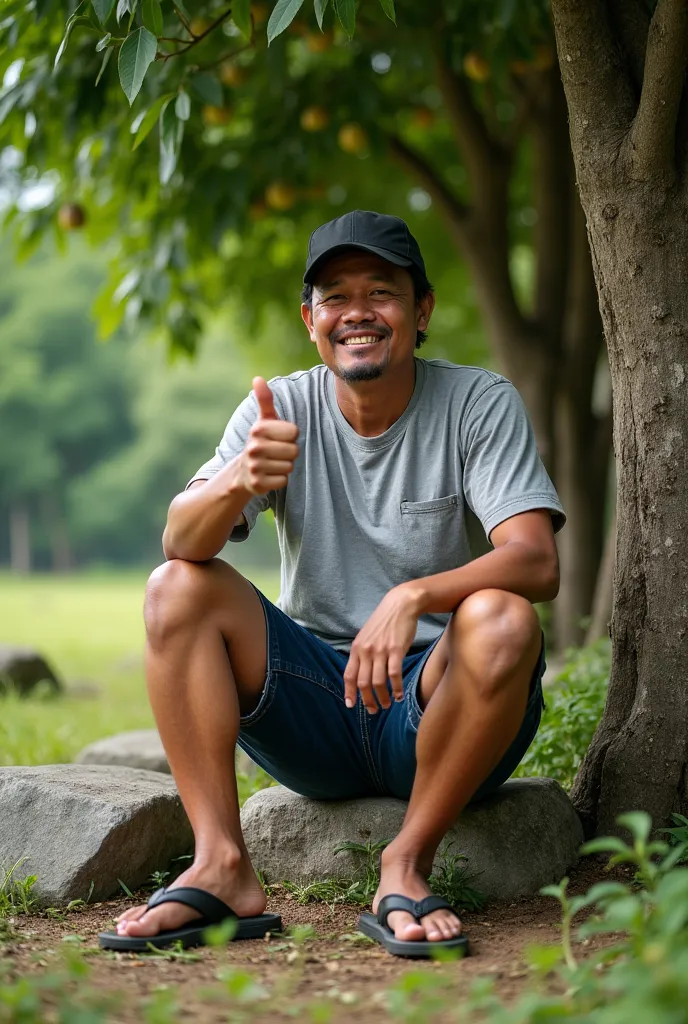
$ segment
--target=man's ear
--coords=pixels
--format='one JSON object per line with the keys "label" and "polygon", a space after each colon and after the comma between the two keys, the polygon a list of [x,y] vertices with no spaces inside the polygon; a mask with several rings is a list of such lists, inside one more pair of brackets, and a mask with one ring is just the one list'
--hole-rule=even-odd
{"label": "man's ear", "polygon": [[313,325],[313,319],[312,306],[306,303],[301,303],[301,313],[302,319],[308,331],[311,342],[316,343],[316,338]]}
{"label": "man's ear", "polygon": [[430,292],[417,302],[418,321],[417,319],[417,329],[423,331],[427,330],[435,305],[435,296],[433,292]]}

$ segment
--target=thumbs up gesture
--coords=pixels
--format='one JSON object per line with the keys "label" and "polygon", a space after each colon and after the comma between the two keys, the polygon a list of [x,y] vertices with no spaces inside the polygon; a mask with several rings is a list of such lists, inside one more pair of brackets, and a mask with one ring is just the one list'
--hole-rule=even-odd
{"label": "thumbs up gesture", "polygon": [[295,424],[278,418],[272,393],[266,381],[260,376],[253,379],[253,389],[259,408],[259,417],[250,430],[248,440],[242,456],[243,485],[250,494],[261,495],[285,487],[299,452],[297,441],[299,431]]}

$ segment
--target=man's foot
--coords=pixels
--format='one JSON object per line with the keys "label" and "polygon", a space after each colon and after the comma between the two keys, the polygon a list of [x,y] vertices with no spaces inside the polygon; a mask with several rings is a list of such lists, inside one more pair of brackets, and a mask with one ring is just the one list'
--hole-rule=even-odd
{"label": "man's foot", "polygon": [[[412,915],[402,911],[390,913],[387,924],[397,939],[405,941],[440,941],[453,938],[461,933],[461,922],[455,914],[448,910],[438,910],[417,921]],[[373,912],[377,913],[378,906],[382,898],[393,893],[406,896],[416,901],[420,900],[430,895],[431,891],[425,878],[418,868],[407,861],[385,860],[383,855],[380,883],[373,902]]]}
{"label": "man's foot", "polygon": [[[219,856],[210,864],[195,863],[169,886],[172,892],[176,887],[187,886],[206,890],[225,902],[241,917],[257,916],[264,913],[267,902],[265,894],[247,857],[233,853],[226,856]],[[146,937],[182,927],[200,916],[197,912],[181,904],[167,903],[150,910],[144,905],[129,909],[117,919],[116,933],[121,936]]]}

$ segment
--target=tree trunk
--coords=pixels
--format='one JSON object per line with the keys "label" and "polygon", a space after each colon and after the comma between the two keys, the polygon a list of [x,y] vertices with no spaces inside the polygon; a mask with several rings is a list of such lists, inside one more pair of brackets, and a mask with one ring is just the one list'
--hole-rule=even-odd
{"label": "tree trunk", "polygon": [[44,496],[42,504],[42,512],[46,530],[49,538],[51,557],[52,571],[56,573],[65,573],[71,571],[73,566],[72,553],[67,521],[62,509],[62,503],[58,494],[51,493]]}
{"label": "tree trunk", "polygon": [[[650,813],[656,826],[666,823],[672,812],[688,812],[688,478],[686,426],[688,419],[688,196],[686,192],[688,132],[684,75],[688,64],[688,7],[683,0],[659,0],[647,30],[647,9],[628,0],[612,5],[590,0],[554,0],[552,4],[562,76],[567,97],[572,148],[587,223],[612,377],[617,482],[617,542],[611,634],[613,645],[612,670],[606,709],[571,792],[587,832],[618,832],[617,815],[638,808]],[[630,5],[644,16],[633,30],[634,49],[620,32],[614,14]],[[636,81],[637,49],[644,58],[640,96]]]}
{"label": "tree trunk", "polygon": [[618,813],[639,807],[650,811],[656,824],[666,823],[672,811],[688,812],[688,472],[686,452],[688,413],[688,208],[679,194],[668,195],[665,202],[649,193],[640,201],[631,186],[613,199],[588,186],[584,194],[611,367],[615,414],[614,437],[618,476],[618,530],[614,611],[611,624],[614,651],[609,695],[604,715],[571,794],[588,827],[610,833]]}
{"label": "tree trunk", "polygon": [[31,554],[30,523],[30,515],[27,505],[17,501],[11,508],[9,521],[10,539],[10,563],[12,571],[19,574],[30,574],[32,565]]}

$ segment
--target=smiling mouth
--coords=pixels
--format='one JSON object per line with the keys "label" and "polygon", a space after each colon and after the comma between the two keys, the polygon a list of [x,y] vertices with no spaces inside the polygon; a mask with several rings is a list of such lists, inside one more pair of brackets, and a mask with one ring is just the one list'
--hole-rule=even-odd
{"label": "smiling mouth", "polygon": [[363,335],[361,336],[354,336],[343,339],[340,343],[347,347],[361,347],[376,344],[383,339],[378,335]]}

